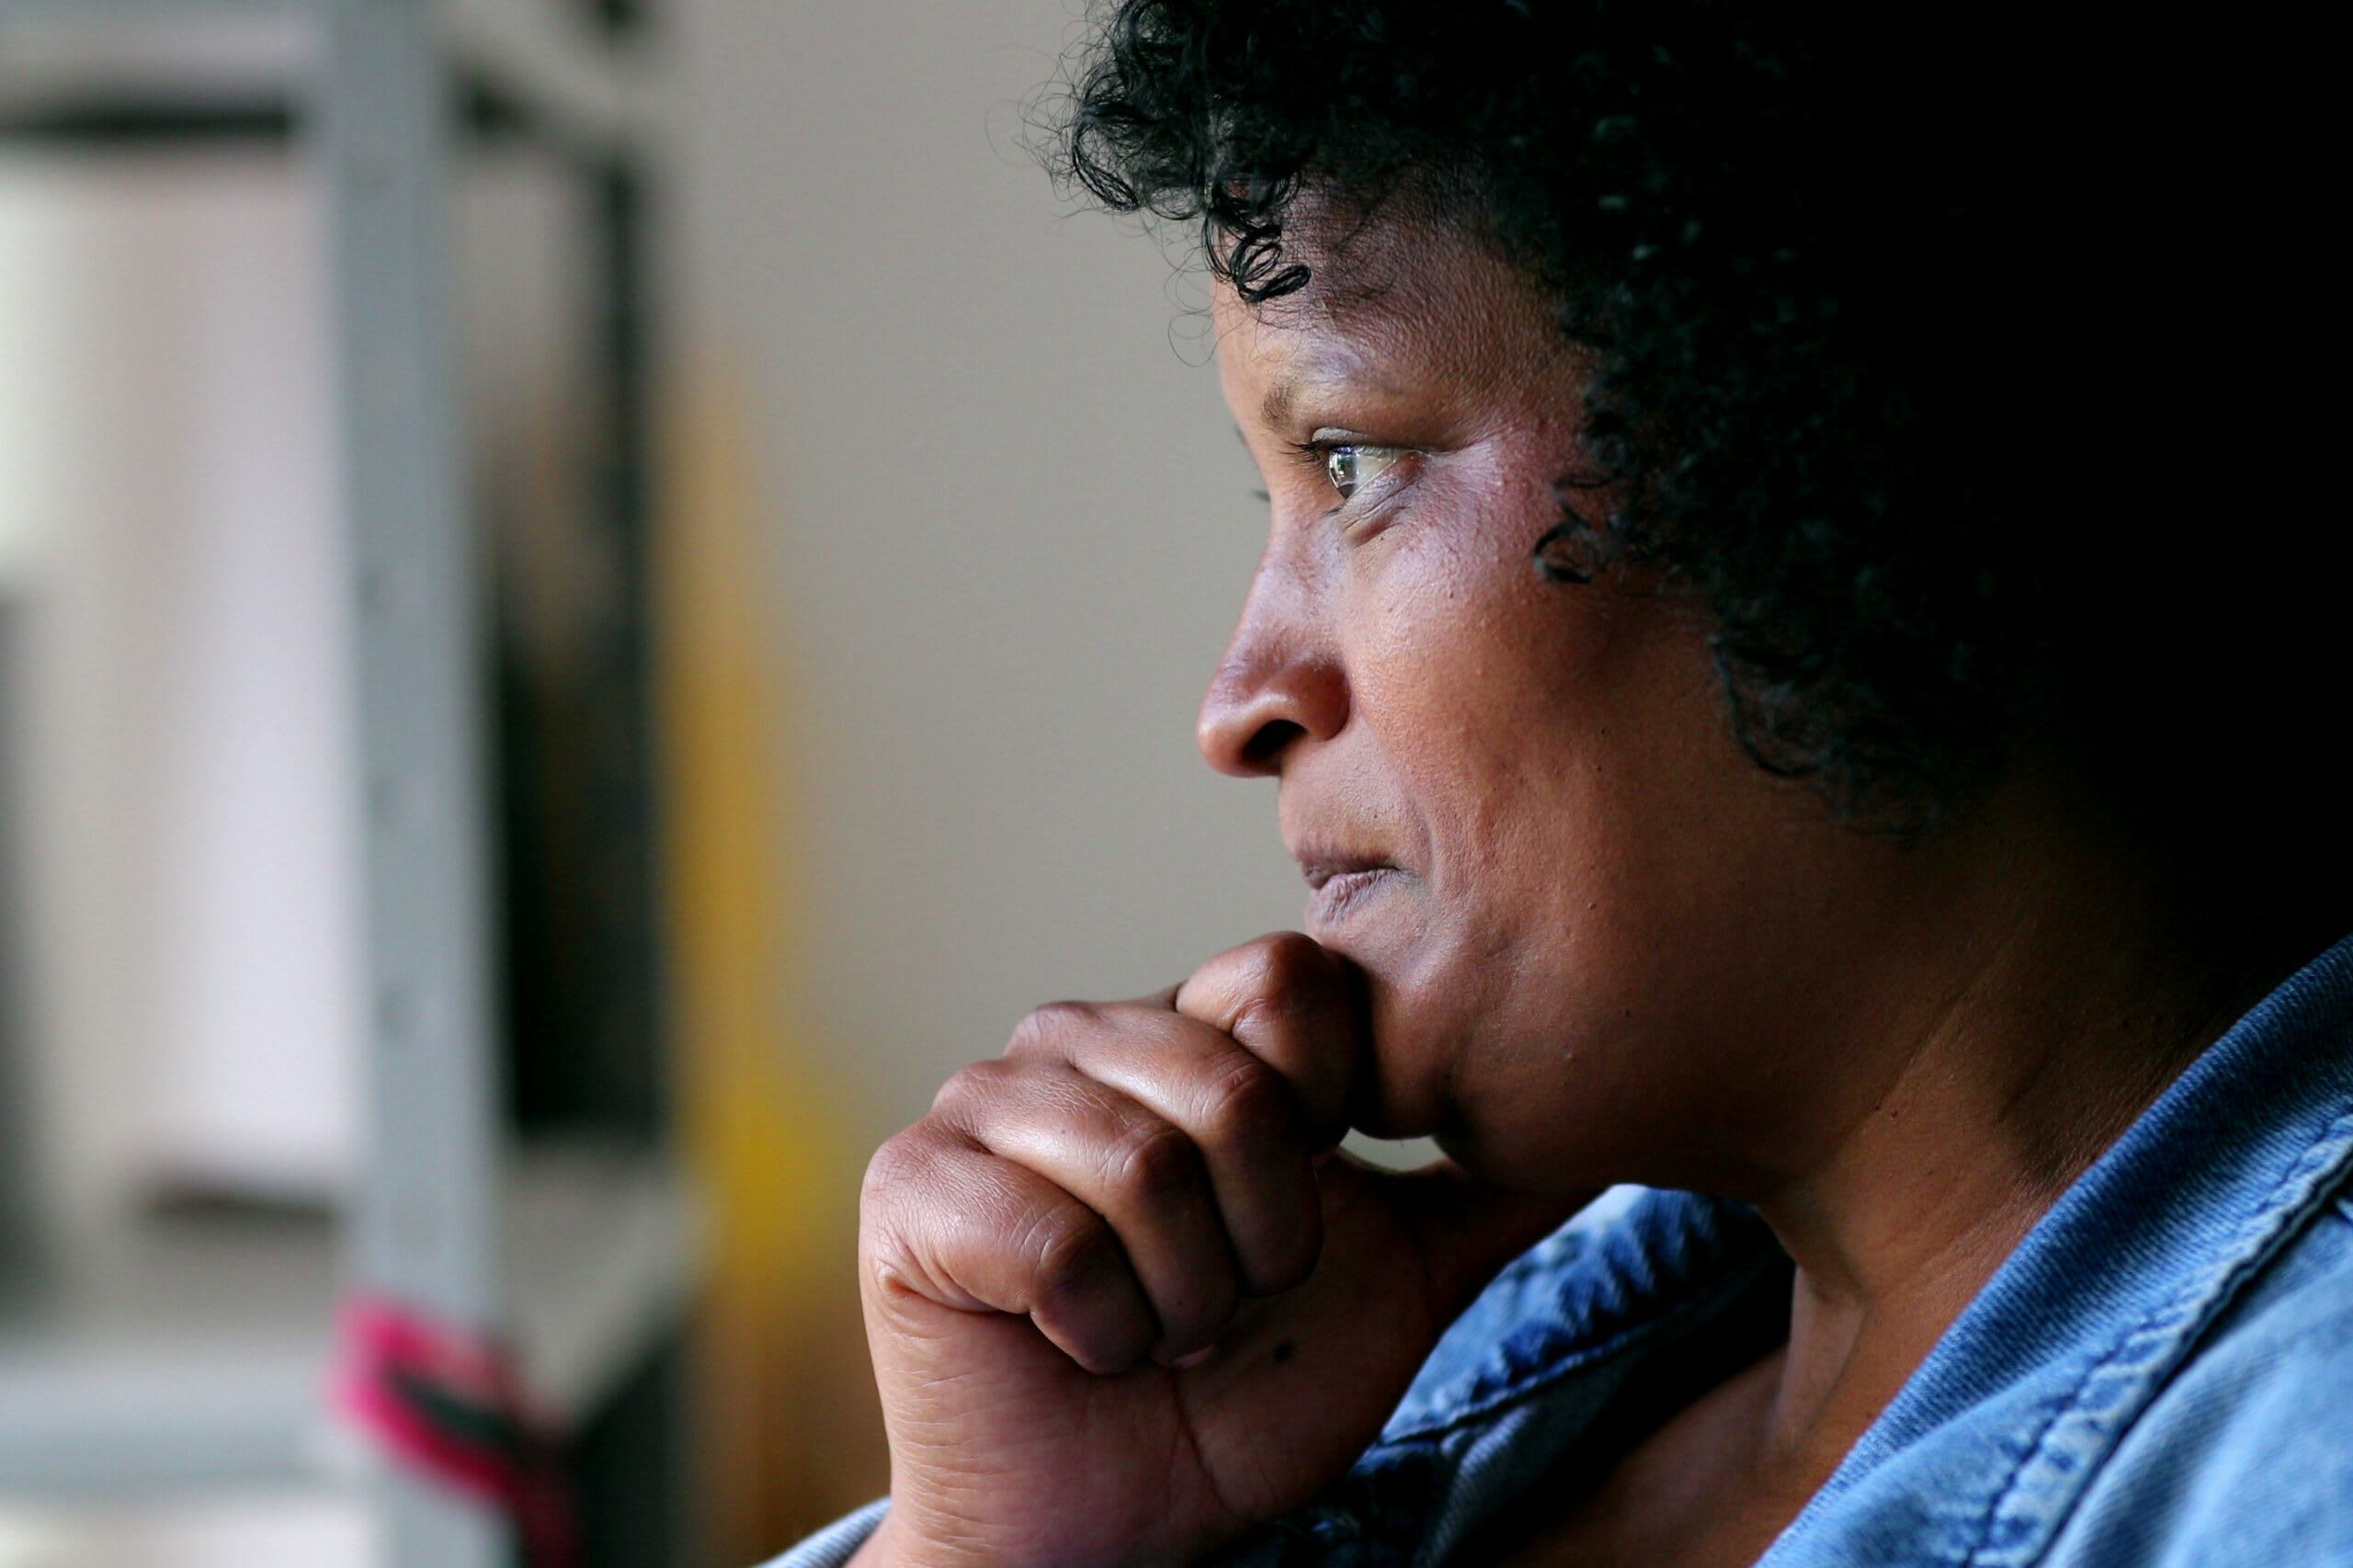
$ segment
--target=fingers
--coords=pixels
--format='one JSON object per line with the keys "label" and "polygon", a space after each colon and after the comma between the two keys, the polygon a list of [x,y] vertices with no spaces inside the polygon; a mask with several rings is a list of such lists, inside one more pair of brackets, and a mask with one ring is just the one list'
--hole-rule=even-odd
{"label": "fingers", "polygon": [[1095,1006],[1064,1004],[1032,1015],[1017,1033],[1010,1059],[1062,1062],[1114,1089],[1185,1134],[1201,1161],[1241,1291],[1267,1295],[1294,1287],[1311,1273],[1321,1245],[1321,1211],[1311,1157],[1313,1144],[1293,1091],[1278,1072],[1230,1037],[1148,1002]]}
{"label": "fingers", "polygon": [[943,1123],[926,1118],[882,1145],[869,1166],[863,1207],[869,1276],[883,1290],[907,1290],[955,1310],[1027,1314],[1040,1333],[1086,1370],[1108,1375],[1133,1365],[1159,1335],[1156,1318],[1130,1267],[1120,1239],[1100,1215],[1040,1175],[961,1142]]}
{"label": "fingers", "polygon": [[1305,1282],[1321,1251],[1323,1208],[1314,1161],[1340,1140],[1366,1046],[1353,970],[1306,937],[1287,933],[1220,954],[1182,986],[1138,1003],[1051,1005],[1024,1018],[1003,1058],[962,1069],[942,1088],[930,1115],[884,1145],[870,1166],[863,1204],[869,1281],[883,1290],[907,1290],[956,1311],[1019,1312],[1089,1371],[1120,1370],[1148,1352],[1166,1363],[1211,1346],[1231,1322],[1245,1294],[1268,1295]]}
{"label": "fingers", "polygon": [[1213,957],[1179,987],[1173,997],[1174,1010],[1228,1036],[1277,1069],[1296,1091],[1319,1149],[1338,1142],[1350,1124],[1350,1103],[1361,1085],[1370,1082],[1369,1039],[1360,976],[1337,955],[1300,933],[1284,932],[1259,938]]}
{"label": "fingers", "polygon": [[1236,1266],[1202,1153],[1187,1131],[1123,1092],[1065,1062],[1015,1062],[1002,1060],[975,1063],[953,1075],[935,1101],[935,1114],[983,1148],[1041,1176],[1102,1218],[1116,1235],[1158,1322],[1160,1335],[1151,1352],[1164,1362],[1208,1346],[1234,1314],[1241,1294]]}

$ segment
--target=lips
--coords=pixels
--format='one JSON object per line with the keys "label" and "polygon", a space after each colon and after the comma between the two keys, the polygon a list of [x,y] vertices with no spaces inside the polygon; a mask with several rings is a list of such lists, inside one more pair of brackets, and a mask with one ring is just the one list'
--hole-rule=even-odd
{"label": "lips", "polygon": [[1296,856],[1310,890],[1308,914],[1311,923],[1322,926],[1336,926],[1392,880],[1404,874],[1393,863],[1369,854],[1303,849]]}

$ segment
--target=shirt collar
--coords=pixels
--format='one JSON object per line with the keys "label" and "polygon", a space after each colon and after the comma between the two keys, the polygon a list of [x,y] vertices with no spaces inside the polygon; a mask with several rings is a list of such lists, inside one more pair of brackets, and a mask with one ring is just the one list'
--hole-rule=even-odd
{"label": "shirt collar", "polygon": [[1997,1545],[2006,1560],[2031,1561],[2125,1428],[2241,1290],[2326,1205],[2353,1168],[2353,936],[2347,936],[2282,983],[2204,1051],[2038,1222],[1951,1326],[1782,1539],[1785,1548],[1839,1514],[1848,1498],[1918,1448],[1936,1446],[1940,1472],[1984,1480],[1979,1551]]}

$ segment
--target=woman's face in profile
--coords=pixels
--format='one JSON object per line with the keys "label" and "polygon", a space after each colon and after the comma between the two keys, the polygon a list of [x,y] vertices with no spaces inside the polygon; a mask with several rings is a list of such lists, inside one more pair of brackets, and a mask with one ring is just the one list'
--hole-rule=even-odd
{"label": "woman's face in profile", "polygon": [[1451,1154],[1500,1181],[1561,1189],[1624,1178],[1738,1190],[1793,1166],[1871,1101],[1870,1073],[1809,1073],[1809,1051],[1853,1022],[1825,956],[1882,924],[1904,888],[1904,857],[1885,841],[1836,826],[1813,793],[1757,770],[1733,739],[1700,608],[1655,585],[1608,574],[1589,585],[1545,580],[1531,553],[1562,516],[1554,482],[1574,471],[1586,362],[1559,338],[1546,298],[1510,267],[1467,239],[1375,224],[1334,256],[1298,247],[1317,270],[1306,293],[1252,308],[1222,285],[1214,307],[1222,390],[1269,492],[1272,532],[1200,719],[1201,747],[1223,771],[1279,778],[1281,832],[1311,886],[1306,930],[1363,968],[1371,987],[1378,1089],[1358,1124],[1388,1136],[1436,1134]]}

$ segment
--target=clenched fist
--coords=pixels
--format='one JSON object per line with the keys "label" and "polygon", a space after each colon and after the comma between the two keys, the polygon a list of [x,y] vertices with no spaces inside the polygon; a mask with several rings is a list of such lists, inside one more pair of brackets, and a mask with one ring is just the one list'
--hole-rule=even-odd
{"label": "clenched fist", "polygon": [[892,1508],[858,1564],[1048,1565],[1185,1563],[1311,1500],[1345,1472],[1373,1437],[1446,1325],[1496,1270],[1574,1210],[1576,1199],[1527,1199],[1480,1187],[1450,1163],[1399,1176],[1336,1151],[1375,1066],[1358,974],[1307,937],[1282,933],[1219,954],[1173,991],[1126,1004],[1048,1006],[1023,1019],[1004,1056],[961,1069],[939,1092],[931,1113],[882,1145],[870,1165],[861,1203],[860,1272],[867,1329],[891,1444]]}

